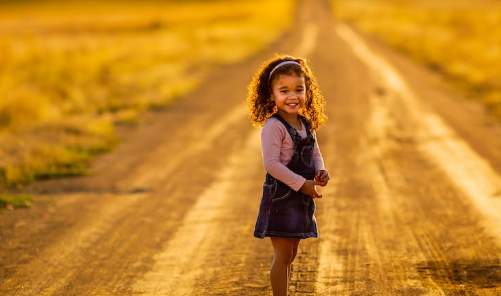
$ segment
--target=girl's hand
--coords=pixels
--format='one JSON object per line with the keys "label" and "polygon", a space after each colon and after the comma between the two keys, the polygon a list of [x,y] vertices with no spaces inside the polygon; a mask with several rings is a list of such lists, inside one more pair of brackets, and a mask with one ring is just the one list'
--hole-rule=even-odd
{"label": "girl's hand", "polygon": [[310,196],[313,198],[320,198],[324,195],[321,194],[317,191],[315,186],[317,185],[324,186],[327,184],[325,183],[320,181],[314,180],[306,180],[300,190],[303,194]]}
{"label": "girl's hand", "polygon": [[327,170],[320,170],[316,172],[315,179],[316,180],[324,183],[325,184],[320,186],[323,186],[327,185],[327,184],[330,179],[330,176]]}

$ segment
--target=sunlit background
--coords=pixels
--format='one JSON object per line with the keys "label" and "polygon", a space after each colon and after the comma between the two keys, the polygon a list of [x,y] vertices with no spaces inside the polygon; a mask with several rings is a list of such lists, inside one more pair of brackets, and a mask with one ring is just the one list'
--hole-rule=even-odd
{"label": "sunlit background", "polygon": [[293,6],[290,0],[192,1],[82,1],[0,1],[0,188],[17,188],[37,178],[84,174],[90,158],[97,153],[111,150],[117,142],[114,130],[119,124],[134,124],[144,110],[166,108],[171,100],[195,88],[213,67],[240,60],[261,49],[278,37],[288,24]]}
{"label": "sunlit background", "polygon": [[[26,197],[13,198],[1,192],[22,191],[22,186],[36,179],[84,174],[93,154],[111,150],[118,142],[115,131],[118,125],[135,124],[145,110],[168,108],[170,101],[194,89],[214,67],[242,60],[267,46],[289,27],[293,14],[294,0],[142,1],[80,1],[0,1],[0,205],[23,206],[30,200]],[[492,114],[501,117],[501,1],[443,0],[331,0],[333,14],[371,36],[379,38],[448,78],[451,84],[465,92],[471,99],[481,100]]]}

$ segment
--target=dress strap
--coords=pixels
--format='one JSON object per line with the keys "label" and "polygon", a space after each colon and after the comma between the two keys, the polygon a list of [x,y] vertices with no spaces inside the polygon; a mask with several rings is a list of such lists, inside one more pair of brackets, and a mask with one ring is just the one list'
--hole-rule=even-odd
{"label": "dress strap", "polygon": [[[296,129],[294,128],[284,119],[277,113],[276,113],[271,116],[279,120],[286,128],[291,137],[294,141],[298,138],[301,139]],[[311,129],[307,119],[300,115],[298,117],[304,125],[307,133],[307,137],[311,136]]]}

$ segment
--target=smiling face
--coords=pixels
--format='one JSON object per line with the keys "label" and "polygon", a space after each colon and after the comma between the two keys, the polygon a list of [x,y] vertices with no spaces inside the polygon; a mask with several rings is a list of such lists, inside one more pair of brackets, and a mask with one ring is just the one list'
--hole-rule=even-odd
{"label": "smiling face", "polygon": [[297,116],[299,110],[305,105],[306,93],[305,78],[294,74],[282,74],[273,80],[272,85],[272,94],[271,98],[275,103],[278,108],[278,113],[283,117]]}

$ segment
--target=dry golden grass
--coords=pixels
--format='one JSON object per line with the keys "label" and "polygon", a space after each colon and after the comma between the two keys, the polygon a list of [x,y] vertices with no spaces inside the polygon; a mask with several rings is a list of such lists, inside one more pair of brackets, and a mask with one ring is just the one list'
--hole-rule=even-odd
{"label": "dry golden grass", "polygon": [[114,135],[116,125],[122,123],[134,123],[143,110],[154,108],[166,108],[172,99],[193,89],[213,67],[243,59],[263,48],[277,37],[289,24],[293,1],[288,0],[144,1],[76,1],[44,1],[0,2],[0,188],[18,187],[37,178],[85,173],[88,162],[95,153],[110,150],[117,141]]}
{"label": "dry golden grass", "polygon": [[446,0],[442,1],[422,0],[374,0],[370,1],[356,0],[332,0],[334,11],[337,16],[355,25],[365,32],[377,36],[385,41],[438,71],[442,73],[458,86],[466,90],[471,97],[483,101],[493,114],[501,118],[501,49],[501,2],[490,0],[471,1],[467,0]]}

